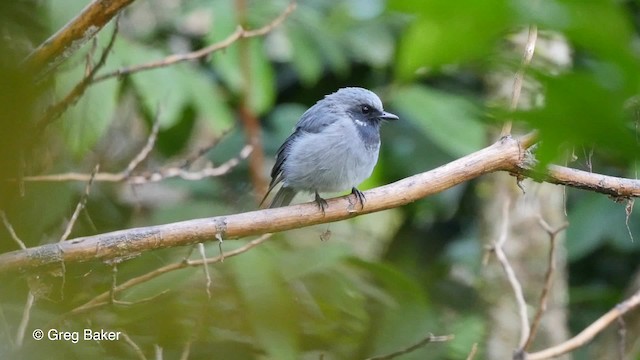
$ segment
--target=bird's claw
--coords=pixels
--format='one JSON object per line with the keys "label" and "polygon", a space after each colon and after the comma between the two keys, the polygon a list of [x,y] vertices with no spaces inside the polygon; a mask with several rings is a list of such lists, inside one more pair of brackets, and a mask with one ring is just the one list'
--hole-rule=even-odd
{"label": "bird's claw", "polygon": [[328,206],[328,204],[326,200],[321,197],[320,196],[316,190],[315,195],[315,201],[318,206],[321,210],[323,214],[324,216],[325,214],[325,210]]}
{"label": "bird's claw", "polygon": [[359,202],[361,206],[361,211],[364,207],[364,204],[366,200],[366,198],[363,192],[362,192],[355,187],[353,187],[351,192],[354,196],[355,194],[356,202]]}

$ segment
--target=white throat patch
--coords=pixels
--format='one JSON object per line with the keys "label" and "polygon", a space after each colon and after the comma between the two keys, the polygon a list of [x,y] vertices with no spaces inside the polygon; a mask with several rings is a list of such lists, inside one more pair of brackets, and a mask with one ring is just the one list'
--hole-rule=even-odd
{"label": "white throat patch", "polygon": [[368,126],[368,124],[367,123],[357,119],[354,120],[354,121],[357,125],[362,126]]}

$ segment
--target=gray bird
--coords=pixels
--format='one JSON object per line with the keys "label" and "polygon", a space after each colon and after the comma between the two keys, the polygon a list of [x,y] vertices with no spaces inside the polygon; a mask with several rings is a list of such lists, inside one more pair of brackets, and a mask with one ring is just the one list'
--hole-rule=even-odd
{"label": "gray bird", "polygon": [[382,103],[376,94],[364,88],[348,87],[343,88],[319,101],[305,112],[298,121],[293,134],[289,136],[278,150],[276,156],[276,162],[272,170],[270,186],[260,205],[265,201],[270,192],[281,182],[282,186],[271,201],[269,208],[285,206],[289,204],[297,193],[301,191],[315,193],[315,200],[323,213],[328,203],[320,197],[319,192],[338,192],[350,189],[363,207],[365,199],[364,194],[357,189],[358,185],[370,176],[378,159],[380,144],[380,125],[382,120],[398,120],[398,116],[384,111]]}

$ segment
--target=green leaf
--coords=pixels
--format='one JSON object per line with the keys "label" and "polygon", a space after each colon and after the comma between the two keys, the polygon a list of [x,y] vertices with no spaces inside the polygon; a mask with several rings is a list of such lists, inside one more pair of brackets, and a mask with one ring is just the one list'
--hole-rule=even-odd
{"label": "green leaf", "polygon": [[633,34],[633,24],[632,13],[624,6],[614,1],[604,0],[591,1],[573,0],[534,3],[529,1],[514,2],[519,9],[525,22],[539,24],[548,29],[553,29],[563,33],[574,43],[579,50],[588,49],[591,54],[596,54],[599,58],[625,62],[629,66],[636,66],[637,60],[632,50]]}
{"label": "green leaf", "polygon": [[146,108],[154,114],[159,110],[160,116],[160,123],[163,128],[172,127],[180,118],[180,113],[188,100],[184,89],[180,86],[182,82],[175,68],[170,67],[155,70],[143,72],[132,75],[132,80],[138,91]]}
{"label": "green leaf", "polygon": [[[263,39],[259,38],[253,38],[239,40],[224,50],[214,53],[211,58],[216,73],[227,86],[238,96],[246,96],[245,101],[254,114],[261,115],[272,107],[275,100],[275,76],[274,71],[265,53]],[[234,32],[237,26],[235,12],[231,3],[223,2],[215,2],[214,25],[207,39],[210,43],[219,41]]]}
{"label": "green leaf", "polygon": [[261,115],[271,109],[275,101],[276,94],[275,73],[264,51],[262,39],[255,38],[249,40],[248,48],[250,59],[250,74],[244,80],[250,82],[249,92],[247,101],[249,106],[255,114]]}
{"label": "green leaf", "polygon": [[323,70],[323,65],[322,58],[318,52],[316,47],[313,41],[307,33],[302,29],[296,27],[288,31],[288,37],[293,50],[292,55],[292,64],[304,84],[311,85],[317,82],[321,75]]}
{"label": "green leaf", "polygon": [[43,2],[43,6],[47,6],[47,10],[50,15],[49,17],[51,24],[52,33],[57,31],[66,24],[87,5],[87,0],[68,0],[61,2],[55,2],[51,1]]}
{"label": "green leaf", "polygon": [[185,84],[184,87],[188,91],[189,101],[193,103],[199,114],[209,125],[214,134],[220,134],[234,125],[234,117],[232,112],[228,105],[227,100],[220,90],[218,85],[212,79],[202,75],[195,70],[189,67],[184,67],[179,69],[182,78]]}
{"label": "green leaf", "polygon": [[400,41],[396,66],[396,75],[401,80],[407,81],[415,77],[419,69],[424,68],[428,69],[478,58],[490,52],[494,42],[498,41],[510,25],[512,15],[506,0],[490,0],[486,1],[462,0],[457,2],[443,1],[395,1],[390,4],[391,9],[417,14]]}
{"label": "green leaf", "polygon": [[614,242],[621,241],[631,242],[625,226],[625,216],[624,205],[614,203],[613,201],[599,194],[586,194],[584,198],[573,206],[573,210],[569,212],[569,222],[571,225],[567,230],[567,239],[566,244],[568,259],[571,261],[575,261],[589,254],[609,240]]}
{"label": "green leaf", "polygon": [[[181,112],[188,101],[189,88],[185,85],[179,69],[182,64],[143,71],[130,75],[131,80],[147,110],[154,114],[158,108],[160,112],[160,123],[163,129],[170,127],[180,120]],[[146,63],[164,58],[166,54],[153,48],[149,48],[119,37],[114,46],[113,53],[110,57],[110,68],[118,68]]]}
{"label": "green leaf", "polygon": [[455,157],[466,155],[483,147],[486,141],[484,128],[479,119],[478,110],[473,103],[463,97],[433,90],[417,85],[413,85],[400,88],[392,94],[392,106],[400,113],[407,116],[407,120],[415,122],[431,140],[448,153]]}
{"label": "green leaf", "polygon": [[[67,112],[63,115],[62,126],[66,146],[75,156],[82,156],[96,144],[108,128],[116,107],[118,85],[115,80],[109,80],[90,86],[76,104],[71,106]],[[58,92],[60,98],[74,87],[82,77],[82,68],[78,66],[78,71],[61,73],[57,78],[60,88]]]}
{"label": "green leaf", "polygon": [[343,243],[332,242],[323,244],[320,250],[316,247],[312,247],[284,254],[279,261],[282,268],[283,277],[289,281],[307,276],[334,268],[340,262],[352,254],[350,247]]}
{"label": "green leaf", "polygon": [[[366,339],[367,332],[371,327],[372,316],[367,312],[369,301],[365,293],[361,290],[362,285],[357,283],[365,280],[356,277],[353,271],[341,266],[320,273],[310,274],[303,281],[295,282],[295,296],[303,314],[300,325],[305,335],[305,344],[308,349],[310,342],[315,349],[326,349],[327,358],[346,359],[355,359],[362,342]],[[295,273],[295,268],[290,270]]]}
{"label": "green leaf", "polygon": [[[217,73],[226,84],[239,96],[246,93],[247,98],[246,100],[247,104],[254,114],[262,114],[271,108],[275,99],[275,76],[272,68],[264,52],[261,39],[246,39],[244,44],[237,43],[228,48],[225,52],[220,52],[216,53],[212,56],[213,64]],[[244,66],[248,67],[248,73],[244,74]],[[245,90],[245,82],[249,81],[249,87]]]}
{"label": "green leaf", "polygon": [[[381,286],[393,299],[393,304],[379,304],[375,309],[376,319],[371,336],[370,343],[371,349],[368,355],[375,355],[386,354],[408,346],[417,342],[429,333],[437,332],[438,328],[435,323],[435,316],[432,312],[426,295],[418,283],[403,273],[385,264],[366,262],[354,258],[353,263],[369,272],[379,282]],[[433,353],[433,348],[419,350],[411,354],[407,359],[424,359],[426,351]]]}
{"label": "green leaf", "polygon": [[394,55],[395,39],[388,28],[380,26],[377,22],[370,22],[347,32],[347,40],[349,48],[356,60],[370,64],[375,67],[383,67],[388,65],[391,61]]}
{"label": "green leaf", "polygon": [[531,127],[539,129],[541,141],[536,154],[542,165],[552,161],[563,152],[562,146],[595,146],[598,151],[606,151],[624,158],[632,158],[637,151],[634,135],[629,129],[627,116],[624,112],[625,101],[631,97],[630,84],[615,68],[594,64],[590,72],[583,70],[554,77],[542,75],[538,76],[545,86],[545,107],[518,113],[515,117],[527,121]]}
{"label": "green leaf", "polygon": [[466,358],[474,343],[482,343],[483,339],[485,339],[485,322],[482,317],[475,315],[467,315],[457,319],[452,322],[452,326],[450,332],[455,335],[454,339],[446,344],[447,346],[448,358],[453,359],[462,359]]}
{"label": "green leaf", "polygon": [[324,67],[327,67],[332,70],[338,75],[346,75],[348,72],[351,64],[344,47],[341,43],[342,37],[342,33],[330,33],[325,36],[323,36],[321,32],[316,32],[314,33],[317,44],[317,57],[325,60]]}
{"label": "green leaf", "polygon": [[352,19],[345,17],[344,11],[337,10],[329,14],[318,9],[308,7],[293,14],[290,21],[285,23],[286,34],[290,44],[292,65],[305,85],[310,86],[317,82],[325,70],[329,69],[340,75],[346,74],[349,68],[349,49],[344,46],[347,39],[344,35],[346,26],[353,24]]}
{"label": "green leaf", "polygon": [[266,352],[268,358],[277,359],[299,359],[296,305],[292,301],[291,294],[277,268],[277,258],[268,250],[260,246],[229,261],[242,303],[253,330],[256,341]]}

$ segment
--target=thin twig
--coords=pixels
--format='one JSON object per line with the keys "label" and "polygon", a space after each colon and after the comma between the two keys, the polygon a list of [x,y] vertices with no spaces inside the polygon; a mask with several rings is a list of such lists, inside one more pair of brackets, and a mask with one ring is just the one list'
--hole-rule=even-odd
{"label": "thin twig", "polygon": [[617,333],[618,335],[618,359],[620,360],[624,360],[625,358],[626,346],[626,337],[627,333],[626,324],[623,317],[621,315],[617,320],[619,328]]}
{"label": "thin twig", "polygon": [[[516,110],[520,97],[524,79],[525,72],[531,61],[535,50],[538,31],[536,25],[530,25],[529,28],[528,35],[520,67],[514,77],[513,90],[510,105],[510,110]],[[508,121],[504,123],[501,133],[501,137],[511,134],[512,122]]]}
{"label": "thin twig", "polygon": [[630,297],[607,312],[574,337],[560,344],[535,353],[525,354],[524,360],[541,360],[554,358],[572,351],[584,345],[592,340],[597,335],[623,315],[636,308],[640,305],[640,289]]}
{"label": "thin twig", "polygon": [[541,227],[546,231],[549,236],[550,242],[548,266],[545,276],[544,286],[541,293],[538,307],[531,325],[529,336],[523,348],[526,352],[533,342],[537,333],[543,315],[547,308],[548,300],[553,282],[553,277],[556,267],[556,253],[557,235],[562,231],[567,228],[569,224],[565,223],[554,229],[540,216],[538,219]]}
{"label": "thin twig", "polygon": [[466,359],[467,360],[472,360],[474,359],[477,352],[478,347],[478,343],[474,343],[472,346],[471,350],[468,355]]}
{"label": "thin twig", "polygon": [[218,243],[220,262],[224,262],[225,256],[222,246],[223,242],[222,234],[219,232],[217,232],[215,236],[218,242]]}
{"label": "thin twig", "polygon": [[[237,156],[216,167],[208,163],[203,169],[190,171],[179,167],[169,167],[150,172],[146,172],[136,175],[127,175],[125,170],[117,173],[97,173],[93,181],[100,182],[124,182],[136,185],[162,181],[171,178],[180,178],[191,181],[200,180],[211,177],[218,177],[226,174],[239,164],[243,160],[247,158],[253,149],[250,145],[245,145]],[[26,176],[22,180],[33,182],[56,182],[79,181],[87,181],[91,178],[90,174],[71,172],[69,173],[44,175]]]}
{"label": "thin twig", "polygon": [[211,286],[212,282],[208,267],[206,253],[205,248],[203,243],[198,243],[198,247],[201,257],[203,261],[203,267],[206,280],[206,285],[205,287],[208,298],[209,299],[211,299]]}
{"label": "thin twig", "polygon": [[[109,299],[109,301],[93,304],[83,309],[83,311],[88,311],[102,307],[106,305],[114,305],[124,307],[129,307],[142,304],[151,302],[166,294],[171,290],[166,289],[158,293],[135,301],[126,301],[115,299]],[[57,322],[53,321],[51,326]],[[64,315],[71,315],[69,313]]]}
{"label": "thin twig", "polygon": [[153,123],[151,131],[144,146],[140,151],[130,162],[127,167],[123,170],[123,174],[127,177],[147,158],[153,149],[159,130],[160,124],[159,117],[159,109],[156,113],[156,116]]}
{"label": "thin twig", "polygon": [[18,329],[16,336],[16,346],[19,348],[23,345],[24,338],[29,321],[32,308],[35,300],[35,296],[34,296],[32,291],[29,291],[28,295],[27,300],[24,307],[22,317]]}
{"label": "thin twig", "polygon": [[296,2],[292,1],[280,15],[268,24],[256,30],[246,30],[238,26],[235,31],[226,38],[221,41],[196,51],[182,54],[174,54],[159,60],[143,64],[123,68],[95,77],[94,83],[115,77],[127,75],[142,71],[169,66],[181,62],[195,60],[206,57],[214,52],[224,49],[228,47],[240,39],[262,36],[268,33],[281,24],[296,8]]}
{"label": "thin twig", "polygon": [[142,360],[147,360],[147,359],[140,347],[123,331],[121,331],[121,335],[122,335],[126,343],[130,345],[139,359]]}
{"label": "thin twig", "polygon": [[90,74],[93,67],[92,61],[96,51],[97,47],[97,39],[94,37],[91,42],[91,47],[87,53],[85,55],[85,71],[84,75],[86,78]]}
{"label": "thin twig", "polygon": [[508,260],[503,250],[503,246],[508,237],[509,231],[509,213],[510,201],[507,199],[503,205],[502,213],[503,221],[501,231],[498,240],[494,243],[493,250],[496,256],[503,268],[513,291],[517,303],[520,320],[520,340],[517,348],[522,349],[526,342],[529,335],[529,323],[527,311],[527,307],[523,292],[522,287],[516,276],[514,271]]}
{"label": "thin twig", "polygon": [[13,339],[10,335],[10,330],[9,325],[3,310],[2,304],[0,304],[0,321],[2,324],[3,330],[5,334],[7,334],[6,339],[10,342],[11,348],[15,348],[15,343]]}
{"label": "thin twig", "polygon": [[95,224],[88,212],[83,212],[84,217],[85,215],[85,220],[86,222],[89,226],[91,231],[92,231],[95,233],[99,232],[98,231],[98,229]]}
{"label": "thin twig", "polygon": [[155,360],[163,360],[163,349],[160,345],[156,344],[154,344],[154,354]]}
{"label": "thin twig", "polygon": [[180,357],[180,360],[188,360],[189,357],[193,340],[188,340],[185,344],[183,348],[183,350]]}
{"label": "thin twig", "polygon": [[90,192],[92,184],[99,169],[99,163],[94,168],[91,174],[88,182],[85,187],[84,192],[77,204],[75,209],[59,241],[60,242],[66,241],[76,223],[78,217],[81,211],[85,208]]}
{"label": "thin twig", "polygon": [[118,271],[117,264],[113,264],[112,267],[112,282],[111,287],[109,293],[109,298],[111,303],[116,303],[115,290],[117,286],[117,273]]}
{"label": "thin twig", "polygon": [[371,357],[366,360],[388,360],[393,359],[399,356],[410,353],[430,343],[437,342],[444,342],[452,340],[455,335],[435,336],[429,332],[426,337],[422,339],[418,342],[404,349],[397,351],[384,355]]}
{"label": "thin twig", "polygon": [[631,198],[626,199],[625,212],[626,216],[625,221],[626,227],[632,243],[633,241],[634,243],[634,238],[631,230],[629,224],[630,217],[633,211],[633,210],[635,199]]}
{"label": "thin twig", "polygon": [[13,227],[6,216],[5,212],[2,210],[0,210],[0,217],[2,220],[5,227],[9,233],[11,237],[17,244],[22,250],[26,249],[26,247],[24,243],[18,236],[15,231]]}
{"label": "thin twig", "polygon": [[[163,274],[188,267],[198,266],[220,262],[224,256],[219,256],[205,259],[191,260],[186,259],[179,262],[167,265],[140,276],[131,279],[121,284],[114,287],[109,291],[101,294],[95,297],[86,303],[70,311],[67,315],[77,314],[94,308],[109,304],[109,299],[114,297],[115,294],[120,293],[135,286],[153,279]],[[270,238],[273,234],[265,234],[251,241],[243,246],[226,253],[224,257],[231,257],[236,256],[250,250],[255,247],[261,244]]]}
{"label": "thin twig", "polygon": [[108,43],[97,62],[80,82],[59,102],[48,107],[44,114],[37,124],[38,128],[42,129],[60,117],[71,105],[75,104],[80,97],[84,94],[87,89],[94,81],[96,74],[105,63],[115,42],[118,31],[118,17],[115,18],[114,28]]}
{"label": "thin twig", "polygon": [[214,148],[229,134],[230,134],[234,127],[230,127],[222,132],[222,133],[211,141],[211,143],[197,150],[192,154],[189,155],[180,161],[180,163],[176,167],[185,169],[190,167],[190,166],[204,155]]}

